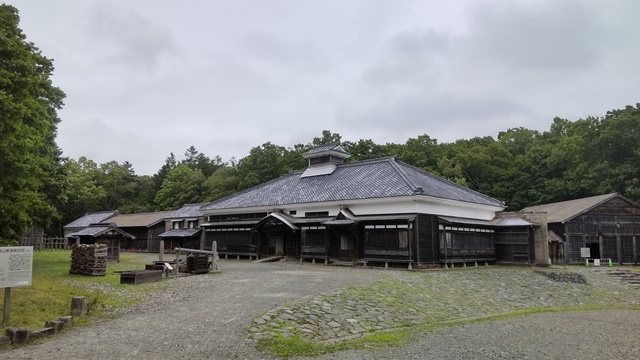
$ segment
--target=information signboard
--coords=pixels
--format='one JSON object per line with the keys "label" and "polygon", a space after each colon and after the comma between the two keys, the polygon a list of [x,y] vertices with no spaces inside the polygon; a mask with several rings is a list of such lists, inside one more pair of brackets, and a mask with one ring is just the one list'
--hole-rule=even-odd
{"label": "information signboard", "polygon": [[24,246],[22,247],[0,247],[0,288],[8,288],[22,286],[28,286],[32,285],[33,246]]}
{"label": "information signboard", "polygon": [[590,258],[591,256],[590,252],[590,248],[581,248],[581,257],[584,258]]}

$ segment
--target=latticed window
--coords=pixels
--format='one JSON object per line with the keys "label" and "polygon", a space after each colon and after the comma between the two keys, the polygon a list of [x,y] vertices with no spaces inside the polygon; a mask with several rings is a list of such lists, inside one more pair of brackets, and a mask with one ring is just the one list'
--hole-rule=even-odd
{"label": "latticed window", "polygon": [[367,231],[367,246],[374,248],[408,248],[408,230],[404,229],[373,229]]}
{"label": "latticed window", "polygon": [[325,231],[322,231],[306,230],[304,236],[302,240],[302,246],[306,246],[321,247],[325,245],[324,232]]}

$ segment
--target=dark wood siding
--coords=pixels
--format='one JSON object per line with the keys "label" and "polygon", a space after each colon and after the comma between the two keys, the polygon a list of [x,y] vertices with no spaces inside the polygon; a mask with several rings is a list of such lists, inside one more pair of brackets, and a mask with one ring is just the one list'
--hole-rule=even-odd
{"label": "dark wood siding", "polygon": [[506,261],[527,262],[535,260],[535,254],[532,247],[533,243],[527,228],[507,228],[505,229],[499,229],[495,235],[496,251],[496,257],[498,261]]}
{"label": "dark wood siding", "polygon": [[[630,263],[638,263],[638,240],[640,233],[640,208],[621,198],[616,197],[572,219],[564,224],[563,235],[566,241],[565,250],[567,263],[574,264],[581,264],[586,260],[581,257],[581,248],[586,247],[591,248],[591,258],[610,259],[615,262]],[[555,229],[559,224],[550,224],[550,228]]]}
{"label": "dark wood siding", "polygon": [[436,217],[431,215],[418,214],[416,222],[416,231],[418,247],[418,264],[432,264],[439,263],[438,254],[438,248],[439,244],[438,237],[438,225]]}

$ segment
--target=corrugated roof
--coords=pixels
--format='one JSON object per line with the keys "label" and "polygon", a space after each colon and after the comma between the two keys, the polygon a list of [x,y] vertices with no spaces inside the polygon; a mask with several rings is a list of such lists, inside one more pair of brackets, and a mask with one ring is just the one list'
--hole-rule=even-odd
{"label": "corrugated roof", "polygon": [[345,164],[339,164],[332,174],[313,177],[301,177],[302,171],[293,172],[281,177],[205,205],[200,209],[204,211],[211,210],[271,206],[275,207],[292,204],[388,198],[412,196],[426,196],[503,208],[505,203],[421,170],[392,158],[384,158]]}
{"label": "corrugated roof", "polygon": [[115,216],[115,215],[119,214],[118,210],[110,210],[112,211],[94,212],[88,212],[83,216],[64,226],[64,228],[77,228],[86,227],[94,223],[98,223],[103,222],[111,217]]}
{"label": "corrugated roof", "polygon": [[121,214],[109,219],[109,222],[113,222],[119,227],[143,227],[141,226],[149,227],[154,225],[168,217],[173,211],[163,211],[161,212],[144,213],[128,214]]}
{"label": "corrugated roof", "polygon": [[603,195],[572,200],[561,202],[539,205],[528,207],[521,210],[523,212],[547,212],[547,223],[565,222],[570,220],[615,197],[621,197],[617,192]]}
{"label": "corrugated roof", "polygon": [[197,203],[193,204],[184,204],[181,208],[174,211],[166,218],[197,218],[203,215],[200,207],[207,203]]}

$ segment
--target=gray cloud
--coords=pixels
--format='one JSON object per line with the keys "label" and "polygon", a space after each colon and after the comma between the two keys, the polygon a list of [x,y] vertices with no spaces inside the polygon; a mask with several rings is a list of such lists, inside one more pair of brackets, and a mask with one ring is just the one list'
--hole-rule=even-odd
{"label": "gray cloud", "polygon": [[190,144],[210,156],[220,155],[224,159],[245,157],[251,148],[268,141],[285,146],[306,143],[326,129],[342,134],[344,140],[372,139],[378,143],[401,142],[424,133],[444,143],[474,136],[496,136],[500,131],[519,126],[546,131],[555,115],[573,120],[639,102],[640,74],[636,69],[640,60],[639,23],[640,3],[634,0],[607,1],[503,0],[459,0],[443,2],[399,1],[315,1],[285,0],[274,2],[240,0],[231,2],[102,0],[98,5],[77,0],[34,1],[19,5],[24,32],[47,56],[55,59],[54,83],[67,93],[66,106],[61,112],[58,142],[66,155],[75,158],[85,155],[99,163],[115,160],[132,162],[137,173],[153,174],[171,151],[179,157]]}

